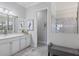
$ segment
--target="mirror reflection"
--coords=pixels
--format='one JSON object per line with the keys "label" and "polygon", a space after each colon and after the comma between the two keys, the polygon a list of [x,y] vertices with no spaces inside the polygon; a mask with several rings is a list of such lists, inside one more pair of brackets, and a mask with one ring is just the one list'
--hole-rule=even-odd
{"label": "mirror reflection", "polygon": [[5,15],[1,14],[0,17],[0,33],[2,34],[13,33],[14,31],[14,20],[17,18],[15,16],[7,15]]}

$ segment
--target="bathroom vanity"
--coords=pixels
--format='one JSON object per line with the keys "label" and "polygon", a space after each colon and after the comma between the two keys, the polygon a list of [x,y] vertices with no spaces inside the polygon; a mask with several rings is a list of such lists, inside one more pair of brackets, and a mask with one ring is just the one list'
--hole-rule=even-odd
{"label": "bathroom vanity", "polygon": [[12,34],[6,34],[0,35],[0,56],[6,56],[13,55],[27,47],[30,46],[31,40],[31,38],[29,34],[27,35],[26,33],[26,35],[22,33],[14,33]]}

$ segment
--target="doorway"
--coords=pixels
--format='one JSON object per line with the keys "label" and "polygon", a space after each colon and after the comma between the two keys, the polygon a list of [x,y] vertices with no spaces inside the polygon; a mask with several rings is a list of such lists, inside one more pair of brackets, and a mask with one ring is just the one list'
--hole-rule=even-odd
{"label": "doorway", "polygon": [[44,9],[37,12],[37,19],[36,17],[37,21],[37,47],[40,46],[47,45],[47,9]]}

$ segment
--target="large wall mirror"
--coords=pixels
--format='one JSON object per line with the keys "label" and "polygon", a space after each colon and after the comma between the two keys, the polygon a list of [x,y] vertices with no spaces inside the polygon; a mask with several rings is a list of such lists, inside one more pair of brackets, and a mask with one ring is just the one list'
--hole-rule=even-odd
{"label": "large wall mirror", "polygon": [[4,8],[0,8],[0,34],[4,34],[11,33],[15,32],[15,27],[14,29],[15,23],[14,21],[15,21],[17,17],[10,11]]}
{"label": "large wall mirror", "polygon": [[4,34],[9,33],[13,33],[14,31],[14,24],[15,26],[14,20],[15,20],[17,19],[13,16],[7,15],[0,15],[0,31],[1,35],[3,32]]}

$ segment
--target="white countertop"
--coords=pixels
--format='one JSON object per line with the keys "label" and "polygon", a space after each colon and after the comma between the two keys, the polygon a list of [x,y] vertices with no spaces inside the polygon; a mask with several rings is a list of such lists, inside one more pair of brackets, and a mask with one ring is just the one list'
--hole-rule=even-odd
{"label": "white countertop", "polygon": [[21,33],[14,33],[10,34],[1,34],[0,36],[0,40],[2,39],[13,38],[11,37],[23,36],[25,34]]}

